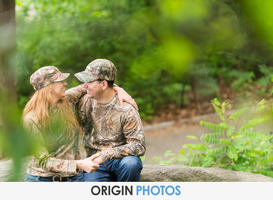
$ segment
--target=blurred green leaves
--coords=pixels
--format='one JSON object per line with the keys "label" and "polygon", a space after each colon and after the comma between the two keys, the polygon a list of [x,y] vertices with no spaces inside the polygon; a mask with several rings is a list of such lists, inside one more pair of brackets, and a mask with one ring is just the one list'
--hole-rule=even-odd
{"label": "blurred green leaves", "polygon": [[198,0],[188,1],[174,0],[170,1],[166,0],[163,0],[160,6],[163,15],[171,19],[180,23],[183,22],[191,22],[199,20],[202,20],[209,15],[209,8],[210,2],[206,0]]}
{"label": "blurred green leaves", "polygon": [[273,34],[272,36],[273,28],[273,15],[272,10],[273,6],[273,2],[268,0],[254,0],[250,1],[244,0],[240,0],[239,3],[245,16],[245,19],[250,26],[252,32],[257,35],[260,39],[269,44],[271,44],[270,45],[272,49],[273,41]]}
{"label": "blurred green leaves", "polygon": [[192,44],[188,41],[180,36],[174,36],[170,34],[167,38],[164,39],[163,44],[163,51],[161,56],[165,57],[167,63],[169,63],[167,70],[169,73],[176,77],[182,77],[183,74],[191,63],[193,62],[194,58],[194,50]]}
{"label": "blurred green leaves", "polygon": [[13,166],[10,170],[10,175],[9,173],[8,181],[22,181],[21,177],[25,172],[23,171],[24,167],[24,159],[28,156],[35,153],[39,147],[39,143],[37,139],[31,136],[23,127],[21,118],[21,114],[18,109],[17,105],[10,99],[8,95],[1,90],[0,93],[0,102],[1,106],[0,119],[1,119],[0,126],[0,145],[2,151],[5,158],[11,158],[13,161]]}

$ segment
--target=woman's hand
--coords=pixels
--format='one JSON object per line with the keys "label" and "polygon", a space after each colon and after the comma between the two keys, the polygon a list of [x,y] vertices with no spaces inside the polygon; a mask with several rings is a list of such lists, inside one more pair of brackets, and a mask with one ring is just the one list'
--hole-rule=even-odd
{"label": "woman's hand", "polygon": [[99,164],[95,162],[92,161],[91,157],[81,160],[77,160],[76,165],[77,168],[80,169],[81,169],[89,173],[91,173],[95,171],[99,168]]}
{"label": "woman's hand", "polygon": [[92,161],[98,164],[100,164],[104,162],[102,157],[100,153],[97,153],[95,154],[90,157]]}
{"label": "woman's hand", "polygon": [[124,89],[117,86],[114,86],[113,88],[117,94],[120,104],[120,107],[123,107],[123,102],[126,102],[130,104],[137,110],[138,110],[138,107],[135,101]]}

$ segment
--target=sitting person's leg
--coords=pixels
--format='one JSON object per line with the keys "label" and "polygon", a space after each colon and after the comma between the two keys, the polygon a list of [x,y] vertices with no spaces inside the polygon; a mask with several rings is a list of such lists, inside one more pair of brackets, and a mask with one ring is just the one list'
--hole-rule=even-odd
{"label": "sitting person's leg", "polygon": [[30,175],[31,174],[26,174],[25,179],[24,181],[27,182],[53,182],[51,180],[42,178],[42,177]]}
{"label": "sitting person's leg", "polygon": [[99,168],[95,171],[91,173],[85,173],[83,174],[84,178],[84,182],[108,182],[112,181],[112,177],[110,173],[109,174],[109,170],[104,166],[104,163],[102,163]]}
{"label": "sitting person's leg", "polygon": [[71,182],[84,182],[84,176],[82,172],[81,174],[79,174],[70,178],[68,181]]}
{"label": "sitting person's leg", "polygon": [[139,157],[135,156],[127,156],[120,159],[114,159],[112,164],[111,169],[114,173],[116,177],[116,181],[123,182],[135,182],[140,180],[140,175],[142,168],[143,168],[141,159]]}

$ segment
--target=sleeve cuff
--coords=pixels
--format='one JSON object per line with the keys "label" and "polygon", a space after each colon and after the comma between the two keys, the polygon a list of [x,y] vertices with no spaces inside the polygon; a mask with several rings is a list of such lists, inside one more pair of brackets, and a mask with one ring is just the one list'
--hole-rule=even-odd
{"label": "sleeve cuff", "polygon": [[77,173],[76,162],[76,160],[70,160],[72,161],[68,161],[67,171],[68,172],[66,173],[73,174]]}

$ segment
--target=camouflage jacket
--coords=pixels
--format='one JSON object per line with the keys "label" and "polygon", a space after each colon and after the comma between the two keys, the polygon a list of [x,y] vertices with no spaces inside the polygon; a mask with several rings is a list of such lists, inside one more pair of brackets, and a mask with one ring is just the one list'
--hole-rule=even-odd
{"label": "camouflage jacket", "polygon": [[[48,140],[45,140],[44,133],[42,133],[40,126],[32,112],[30,112],[25,116],[24,121],[24,125],[27,130],[42,141],[43,145],[38,145],[43,147],[39,152],[38,155],[32,156],[27,168],[27,173],[36,176],[48,177],[56,175],[59,175],[63,177],[73,176],[78,174],[82,172],[81,170],[76,170],[76,160],[82,159],[86,158],[86,152],[84,148],[83,141],[83,135],[78,133],[77,130],[73,130],[70,134],[68,138],[62,133],[58,135],[58,133],[51,135],[51,141],[56,139],[55,146],[52,148],[46,148],[50,146],[47,143]],[[78,92],[79,96],[73,95],[66,95],[67,99],[73,104],[77,103],[79,99],[86,91],[82,90],[82,93]]]}
{"label": "camouflage jacket", "polygon": [[[100,104],[94,99],[84,95],[77,104],[74,104],[78,114],[80,125],[82,126],[84,133],[84,142],[88,157],[100,151],[104,162],[115,157],[116,159],[131,155],[139,156],[144,155],[146,150],[143,126],[138,112],[134,109],[132,105],[125,103],[122,108],[119,106],[119,102],[116,96],[107,104]],[[78,96],[82,93],[81,89],[79,87],[68,90],[67,93],[71,96]]]}

